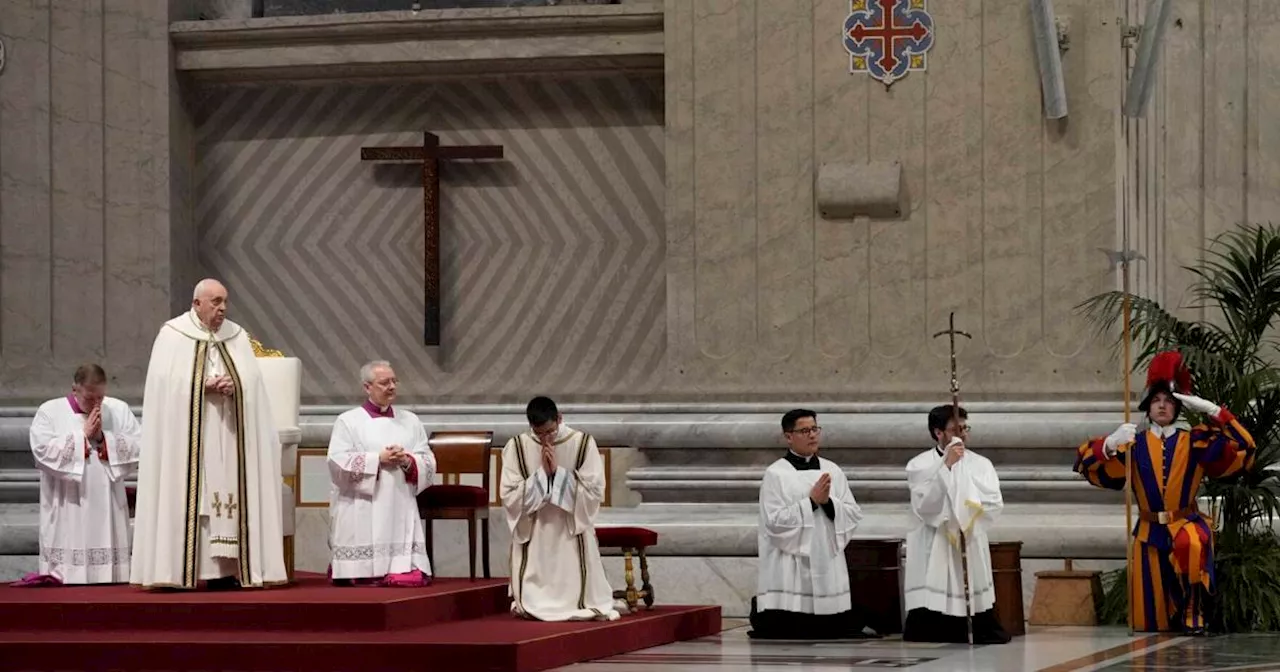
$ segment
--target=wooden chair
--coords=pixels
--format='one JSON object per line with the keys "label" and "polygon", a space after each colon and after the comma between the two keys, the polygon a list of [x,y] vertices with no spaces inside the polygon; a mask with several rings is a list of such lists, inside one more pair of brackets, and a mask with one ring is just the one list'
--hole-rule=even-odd
{"label": "wooden chair", "polygon": [[491,499],[490,492],[492,431],[443,431],[431,433],[429,443],[436,460],[437,472],[443,474],[481,474],[482,485],[442,484],[429,486],[418,497],[419,512],[424,522],[427,552],[434,567],[436,561],[433,552],[433,520],[468,520],[468,530],[470,579],[476,579],[476,539],[477,525],[481,526],[483,578],[490,578],[490,535],[488,523]]}

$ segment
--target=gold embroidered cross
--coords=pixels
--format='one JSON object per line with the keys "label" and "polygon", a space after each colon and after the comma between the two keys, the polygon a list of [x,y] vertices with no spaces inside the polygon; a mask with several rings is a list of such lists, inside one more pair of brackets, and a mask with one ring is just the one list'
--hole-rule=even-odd
{"label": "gold embroidered cross", "polygon": [[213,502],[212,507],[215,511],[215,517],[222,518],[222,512],[224,505],[221,501],[219,493],[215,492],[213,494]]}
{"label": "gold embroidered cross", "polygon": [[228,518],[234,518],[238,506],[235,502],[235,495],[231,494],[227,494],[227,501],[225,506]]}

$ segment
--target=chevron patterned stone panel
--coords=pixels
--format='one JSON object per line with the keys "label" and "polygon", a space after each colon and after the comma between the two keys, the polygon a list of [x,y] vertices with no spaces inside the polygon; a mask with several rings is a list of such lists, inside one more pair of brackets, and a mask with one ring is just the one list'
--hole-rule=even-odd
{"label": "chevron patterned stone panel", "polygon": [[[638,398],[658,388],[666,346],[663,119],[662,84],[658,79],[611,77],[588,80],[426,84],[320,88],[237,88],[201,90],[196,101],[197,175],[195,194],[202,271],[226,281],[231,293],[231,316],[267,345],[304,360],[303,403],[344,403],[359,396],[358,369],[367,359],[390,359],[398,371],[403,402],[518,401],[540,392],[575,400]],[[412,165],[379,165],[360,161],[361,146],[420,145],[422,130],[436,132],[444,144],[502,144],[507,158],[499,162],[445,164],[441,171],[441,262],[443,338],[439,349],[422,345],[423,243],[421,169]]]}

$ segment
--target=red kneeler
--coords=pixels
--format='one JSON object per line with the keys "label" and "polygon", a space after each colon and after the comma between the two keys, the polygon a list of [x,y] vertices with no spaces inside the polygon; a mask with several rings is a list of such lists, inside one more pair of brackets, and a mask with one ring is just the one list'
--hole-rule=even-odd
{"label": "red kneeler", "polygon": [[[659,534],[649,529],[638,527],[604,527],[595,529],[599,547],[619,547],[623,549],[624,559],[626,590],[614,590],[613,599],[623,599],[634,614],[639,603],[642,599],[648,609],[652,609],[654,602],[654,590],[650,583],[646,553],[646,548],[657,544]],[[639,557],[642,585],[638,591],[634,584],[634,574],[632,560],[632,553],[637,553]]]}

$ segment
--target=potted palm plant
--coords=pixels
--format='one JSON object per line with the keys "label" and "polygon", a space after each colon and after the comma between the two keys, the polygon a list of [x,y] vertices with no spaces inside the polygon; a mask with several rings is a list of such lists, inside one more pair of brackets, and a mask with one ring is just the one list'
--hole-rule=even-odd
{"label": "potted palm plant", "polygon": [[[1223,234],[1209,242],[1199,263],[1186,267],[1194,279],[1189,294],[1201,317],[1186,320],[1156,301],[1131,295],[1131,327],[1136,370],[1142,370],[1157,351],[1178,349],[1194,374],[1196,395],[1225,404],[1253,436],[1258,448],[1254,464],[1230,478],[1205,483],[1200,495],[1214,519],[1217,589],[1210,615],[1210,627],[1217,632],[1280,631],[1280,539],[1273,528],[1280,508],[1280,331],[1280,226],[1251,224]],[[1091,298],[1077,307],[1089,321],[1120,344],[1115,327],[1122,318],[1123,292],[1112,291]],[[1105,576],[1106,594],[1102,608],[1104,621],[1123,624],[1127,610],[1124,569]]]}

